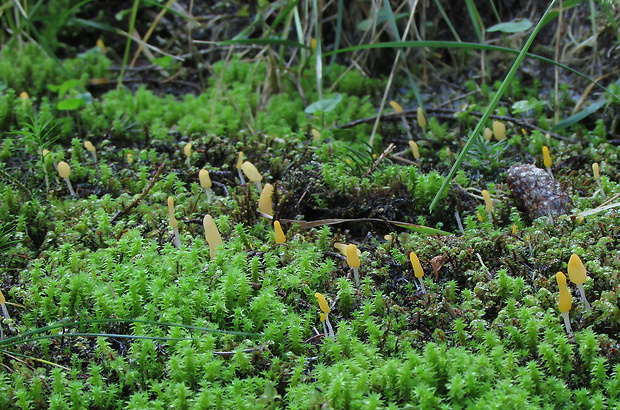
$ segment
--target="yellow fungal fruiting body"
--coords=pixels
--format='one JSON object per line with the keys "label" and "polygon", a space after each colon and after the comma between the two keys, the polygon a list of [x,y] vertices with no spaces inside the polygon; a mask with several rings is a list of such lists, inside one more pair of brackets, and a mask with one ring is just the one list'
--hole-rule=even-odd
{"label": "yellow fungal fruiting body", "polygon": [[485,202],[485,208],[487,212],[491,213],[493,209],[493,202],[489,193],[487,190],[482,190],[482,192],[481,192]]}
{"label": "yellow fungal fruiting body", "polygon": [[504,140],[506,137],[506,127],[504,123],[500,121],[494,121],[493,124],[493,134],[498,141]]}
{"label": "yellow fungal fruiting body", "polygon": [[88,141],[84,141],[83,146],[84,144],[85,149],[91,152],[95,152],[96,150],[94,146],[91,142],[87,140]]}
{"label": "yellow fungal fruiting body", "polygon": [[274,215],[272,197],[274,190],[273,184],[266,183],[263,189],[260,196],[258,205],[259,211],[271,217]]}
{"label": "yellow fungal fruiting body", "polygon": [[325,298],[321,293],[317,292],[313,295],[318,299],[318,303],[320,308],[323,313],[327,314],[331,312],[331,310]]}
{"label": "yellow fungal fruiting body", "polygon": [[543,160],[544,166],[548,168],[551,167],[552,163],[552,161],[549,149],[547,146],[543,146],[542,149],[543,156]]}
{"label": "yellow fungal fruiting body", "polygon": [[390,106],[394,109],[395,112],[400,113],[404,111],[401,105],[397,103],[398,102],[392,100],[392,101],[389,102]]}
{"label": "yellow fungal fruiting body", "polygon": [[584,284],[587,278],[586,269],[583,263],[578,255],[572,254],[569,260],[568,265],[568,274],[571,281],[576,284]]}
{"label": "yellow fungal fruiting body", "polygon": [[6,301],[4,296],[1,290],[0,291],[0,304],[4,304]]}
{"label": "yellow fungal fruiting body", "polygon": [[199,178],[200,184],[202,188],[209,188],[212,186],[212,182],[208,171],[202,168],[199,172]]}
{"label": "yellow fungal fruiting body", "polygon": [[217,248],[223,241],[220,233],[218,229],[212,216],[207,214],[203,219],[203,225],[205,233],[205,237],[209,245],[210,249],[210,253],[211,259],[215,257]]}
{"label": "yellow fungal fruiting body", "polygon": [[483,136],[486,141],[490,141],[491,140],[493,136],[493,132],[490,128],[486,127],[484,131]]}
{"label": "yellow fungal fruiting body", "polygon": [[57,166],[58,172],[61,178],[65,179],[69,177],[70,173],[70,167],[66,162],[62,161],[60,161]]}
{"label": "yellow fungal fruiting body", "polygon": [[263,177],[262,176],[257,169],[251,162],[247,161],[243,162],[243,163],[241,168],[250,181],[254,182],[261,181]]}
{"label": "yellow fungal fruiting body", "polygon": [[186,143],[184,147],[184,153],[186,157],[191,157],[192,153],[192,144],[190,143]]}
{"label": "yellow fungal fruiting body", "polygon": [[416,160],[420,158],[419,148],[417,143],[414,141],[410,140],[409,143],[410,148],[411,148],[413,155]]}
{"label": "yellow fungal fruiting body", "polygon": [[427,126],[427,120],[425,116],[421,106],[418,106],[417,111],[417,121],[419,126],[423,128]]}
{"label": "yellow fungal fruiting body", "polygon": [[345,249],[345,253],[347,260],[348,265],[351,267],[356,268],[360,267],[361,263],[358,254],[358,250],[355,244],[348,244]]}
{"label": "yellow fungal fruiting body", "polygon": [[596,180],[600,179],[600,171],[599,164],[596,162],[592,164],[593,175]]}
{"label": "yellow fungal fruiting body", "polygon": [[174,215],[174,198],[172,197],[168,197],[167,199],[167,203],[169,215],[170,223],[171,226],[174,227],[178,225]]}
{"label": "yellow fungal fruiting body", "polygon": [[424,277],[424,272],[418,257],[416,253],[412,251],[411,253],[410,251],[410,261],[412,265],[414,272],[415,277],[420,278]]}
{"label": "yellow fungal fruiting body", "polygon": [[281,225],[279,221],[274,221],[275,241],[276,243],[281,244],[286,242],[286,237],[282,229]]}
{"label": "yellow fungal fruiting body", "polygon": [[559,294],[558,307],[560,312],[567,312],[571,310],[572,304],[572,297],[569,291],[567,286],[566,277],[563,272],[558,272],[556,275],[556,280],[558,284],[560,295]]}

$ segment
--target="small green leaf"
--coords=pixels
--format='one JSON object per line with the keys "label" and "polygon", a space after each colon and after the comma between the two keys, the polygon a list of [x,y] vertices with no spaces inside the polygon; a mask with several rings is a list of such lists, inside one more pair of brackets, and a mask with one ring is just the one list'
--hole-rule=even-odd
{"label": "small green leaf", "polygon": [[513,114],[524,112],[535,109],[539,103],[539,102],[533,99],[531,100],[523,100],[515,102],[511,107]]}
{"label": "small green leaf", "polygon": [[528,19],[523,19],[519,21],[500,23],[495,25],[491,27],[486,30],[488,32],[496,32],[498,31],[506,33],[514,33],[523,32],[529,30],[534,24]]}
{"label": "small green leaf", "polygon": [[578,113],[567,118],[557,123],[551,130],[552,132],[556,132],[570,126],[575,124],[596,111],[609,102],[605,97],[584,109]]}
{"label": "small green leaf", "polygon": [[313,114],[317,112],[329,112],[333,111],[343,98],[342,94],[335,94],[333,98],[331,98],[320,100],[306,107],[305,112],[308,114]]}
{"label": "small green leaf", "polygon": [[77,98],[71,98],[73,99],[68,99],[60,101],[57,105],[58,110],[75,110],[81,106],[85,102],[81,99]]}

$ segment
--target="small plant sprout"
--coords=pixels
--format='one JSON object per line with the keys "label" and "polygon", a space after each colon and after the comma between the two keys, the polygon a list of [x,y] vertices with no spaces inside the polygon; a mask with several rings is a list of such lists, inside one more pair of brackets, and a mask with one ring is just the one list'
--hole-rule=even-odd
{"label": "small plant sprout", "polygon": [[207,203],[211,203],[212,202],[212,198],[213,192],[211,188],[212,184],[208,170],[202,169],[199,172],[199,179],[201,187],[205,190],[206,195]]}
{"label": "small plant sprout", "polygon": [[497,120],[493,122],[493,134],[498,141],[503,141],[506,137],[506,127],[504,123]]}
{"label": "small plant sprout", "polygon": [[235,166],[238,171],[238,175],[240,180],[240,184],[243,185],[245,184],[245,180],[243,176],[242,170],[242,166],[244,161],[244,155],[242,151],[238,152],[238,158]]}
{"label": "small plant sprout", "polygon": [[353,272],[356,285],[358,288],[360,285],[359,276],[359,272],[358,270],[361,264],[360,261],[357,247],[353,244],[346,245],[345,254],[347,259],[347,263],[351,268]]}
{"label": "small plant sprout", "polygon": [[600,168],[598,163],[594,162],[592,165],[593,175],[595,179],[599,189],[599,191],[605,199],[606,195],[603,188],[600,177]]}
{"label": "small plant sprout", "polygon": [[486,190],[482,190],[482,194],[485,204],[485,208],[488,214],[489,220],[490,221],[492,221],[493,201],[488,191]]}
{"label": "small plant sprout", "polygon": [[254,182],[259,192],[262,193],[262,186],[261,181],[263,177],[262,176],[254,165],[250,161],[245,161],[242,165],[242,169],[243,173],[247,176],[250,181]]}
{"label": "small plant sprout", "polygon": [[547,171],[552,178],[553,176],[551,168],[552,164],[552,160],[548,146],[543,146],[542,149],[544,166],[546,167]]}
{"label": "small plant sprout", "polygon": [[573,337],[573,333],[570,322],[569,313],[572,306],[572,297],[569,291],[567,286],[566,277],[563,272],[557,272],[556,276],[556,280],[558,284],[559,289],[559,293],[558,307],[564,321],[565,328],[569,338]]}
{"label": "small plant sprout", "polygon": [[212,259],[215,258],[216,252],[217,247],[223,242],[221,235],[218,229],[212,216],[207,214],[203,219],[203,225],[205,232],[205,237],[209,245],[210,251],[210,256]]}
{"label": "small plant sprout", "polygon": [[260,195],[259,200],[258,207],[260,212],[267,218],[272,219],[274,214],[273,207],[272,197],[274,190],[273,184],[266,183]]}
{"label": "small plant sprout", "polygon": [[412,251],[409,256],[410,256],[410,260],[413,268],[415,277],[418,279],[422,293],[426,293],[425,285],[424,284],[423,280],[424,272],[418,257],[416,253]]}
{"label": "small plant sprout", "polygon": [[180,237],[178,229],[178,222],[174,215],[174,197],[168,197],[167,202],[169,214],[169,225],[172,227],[174,235],[174,243],[177,248],[181,247]]}
{"label": "small plant sprout", "polygon": [[281,244],[285,243],[287,239],[282,229],[280,222],[276,220],[274,223],[275,241],[277,244]]}
{"label": "small plant sprout", "polygon": [[416,160],[419,160],[420,158],[419,148],[417,143],[415,141],[411,140],[409,140],[409,145],[411,149],[413,156]]}
{"label": "small plant sprout", "polygon": [[60,177],[64,179],[72,196],[75,196],[76,194],[69,179],[70,171],[70,167],[66,162],[62,161],[60,161],[57,166],[57,170],[60,176]]}
{"label": "small plant sprout", "polygon": [[93,144],[89,141],[88,140],[83,142],[83,144],[86,150],[89,151],[94,163],[98,162],[97,161],[97,156],[96,149]]}
{"label": "small plant sprout", "polygon": [[570,258],[568,264],[568,272],[569,278],[578,288],[580,294],[580,298],[586,307],[586,311],[591,311],[591,307],[589,303],[586,298],[584,289],[583,284],[587,280],[586,269],[581,259],[578,255],[574,254]]}
{"label": "small plant sprout", "polygon": [[330,322],[328,316],[331,310],[325,298],[321,293],[317,292],[314,295],[318,300],[319,307],[324,315],[324,321],[327,327],[328,331],[327,333],[328,337],[335,337],[334,332]]}
{"label": "small plant sprout", "polygon": [[488,141],[492,141],[491,140],[493,136],[493,132],[490,128],[486,127],[484,131],[483,136],[484,140]]}
{"label": "small plant sprout", "polygon": [[[0,291],[0,307],[2,311],[2,315],[7,319],[11,319],[10,318],[8,311],[6,307],[6,301],[4,296],[1,290]],[[4,339],[2,327],[0,325],[0,339]]]}

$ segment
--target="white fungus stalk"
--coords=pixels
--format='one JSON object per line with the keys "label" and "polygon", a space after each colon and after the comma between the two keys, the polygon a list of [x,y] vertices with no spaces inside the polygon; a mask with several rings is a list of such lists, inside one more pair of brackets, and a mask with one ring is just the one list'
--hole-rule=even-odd
{"label": "white fungus stalk", "polygon": [[173,228],[174,238],[174,243],[176,247],[180,249],[181,245],[180,239],[180,235],[178,229],[178,222],[174,215],[174,201],[173,197],[168,197],[169,222],[169,225]]}

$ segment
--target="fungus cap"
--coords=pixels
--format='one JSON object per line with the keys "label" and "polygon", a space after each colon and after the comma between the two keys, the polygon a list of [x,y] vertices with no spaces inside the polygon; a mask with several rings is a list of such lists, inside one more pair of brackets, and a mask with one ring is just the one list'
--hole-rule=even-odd
{"label": "fungus cap", "polygon": [[258,205],[259,211],[265,214],[272,216],[274,215],[272,200],[272,196],[274,191],[274,188],[272,184],[267,183],[263,188],[260,196]]}
{"label": "fungus cap", "polygon": [[417,121],[419,126],[422,127],[426,127],[427,125],[427,121],[421,106],[418,106],[417,111]]}
{"label": "fungus cap", "polygon": [[321,310],[325,313],[330,313],[331,310],[325,298],[321,293],[317,292],[313,295],[318,299],[318,303]]}
{"label": "fungus cap", "polygon": [[500,121],[494,121],[493,124],[493,134],[498,141],[504,140],[506,137],[506,127],[504,123]]}
{"label": "fungus cap", "polygon": [[0,289],[0,304],[4,304],[6,302],[5,297]]}
{"label": "fungus cap", "polygon": [[61,177],[65,179],[69,177],[70,173],[70,167],[66,162],[62,161],[60,161],[57,166],[58,172]]}
{"label": "fungus cap", "polygon": [[209,244],[210,250],[210,254],[212,258],[215,256],[215,251],[216,247],[222,243],[222,238],[220,233],[214,220],[211,215],[207,214],[203,219],[203,225],[205,233],[205,238]]}
{"label": "fungus cap", "polygon": [[572,297],[569,292],[566,283],[566,277],[563,272],[556,272],[556,280],[558,284],[560,295],[559,294],[558,307],[560,312],[567,312],[571,310],[572,304]]}
{"label": "fungus cap", "polygon": [[281,225],[279,221],[274,221],[275,241],[275,242],[279,244],[287,242],[286,241],[286,237],[282,229]]}
{"label": "fungus cap", "polygon": [[91,152],[95,152],[96,150],[94,146],[91,142],[87,140],[88,141],[84,141],[83,146],[84,144],[85,149]]}
{"label": "fungus cap", "polygon": [[244,161],[244,155],[242,151],[238,152],[238,157],[237,162],[235,166],[237,169],[241,169]]}
{"label": "fungus cap", "polygon": [[576,284],[584,284],[587,278],[586,273],[586,269],[583,263],[578,255],[573,254],[570,259],[568,263],[568,274],[571,281]]}
{"label": "fungus cap", "polygon": [[247,161],[245,161],[242,165],[242,170],[248,178],[250,181],[254,182],[261,181],[263,177],[262,176],[257,169],[251,162]]}
{"label": "fungus cap", "polygon": [[593,175],[595,179],[600,179],[600,168],[598,163],[596,162],[592,164]]}
{"label": "fungus cap", "polygon": [[493,208],[493,202],[489,193],[487,190],[482,190],[482,192],[481,192],[485,202],[485,208],[487,212],[492,212]]}
{"label": "fungus cap", "polygon": [[345,253],[347,260],[348,265],[351,267],[360,267],[361,263],[359,258],[357,246],[353,244],[348,244],[345,249]]}
{"label": "fungus cap", "polygon": [[404,111],[401,105],[397,103],[398,102],[392,100],[392,101],[389,102],[390,106],[394,109],[395,112],[400,113]]}
{"label": "fungus cap", "polygon": [[199,178],[200,184],[202,188],[209,188],[213,185],[212,184],[208,170],[202,169],[199,172]]}
{"label": "fungus cap", "polygon": [[410,251],[410,259],[414,272],[415,277],[420,278],[424,277],[424,272],[418,257],[416,253],[412,251],[411,253]]}
{"label": "fungus cap", "polygon": [[552,163],[552,161],[549,149],[547,146],[543,146],[542,148],[543,156],[543,162],[545,167],[551,167]]}
{"label": "fungus cap", "polygon": [[415,159],[419,159],[420,157],[419,149],[418,145],[415,141],[409,140],[409,145],[412,151],[412,153]]}
{"label": "fungus cap", "polygon": [[184,147],[184,154],[188,157],[190,157],[192,154],[192,145],[191,143],[187,143]]}

